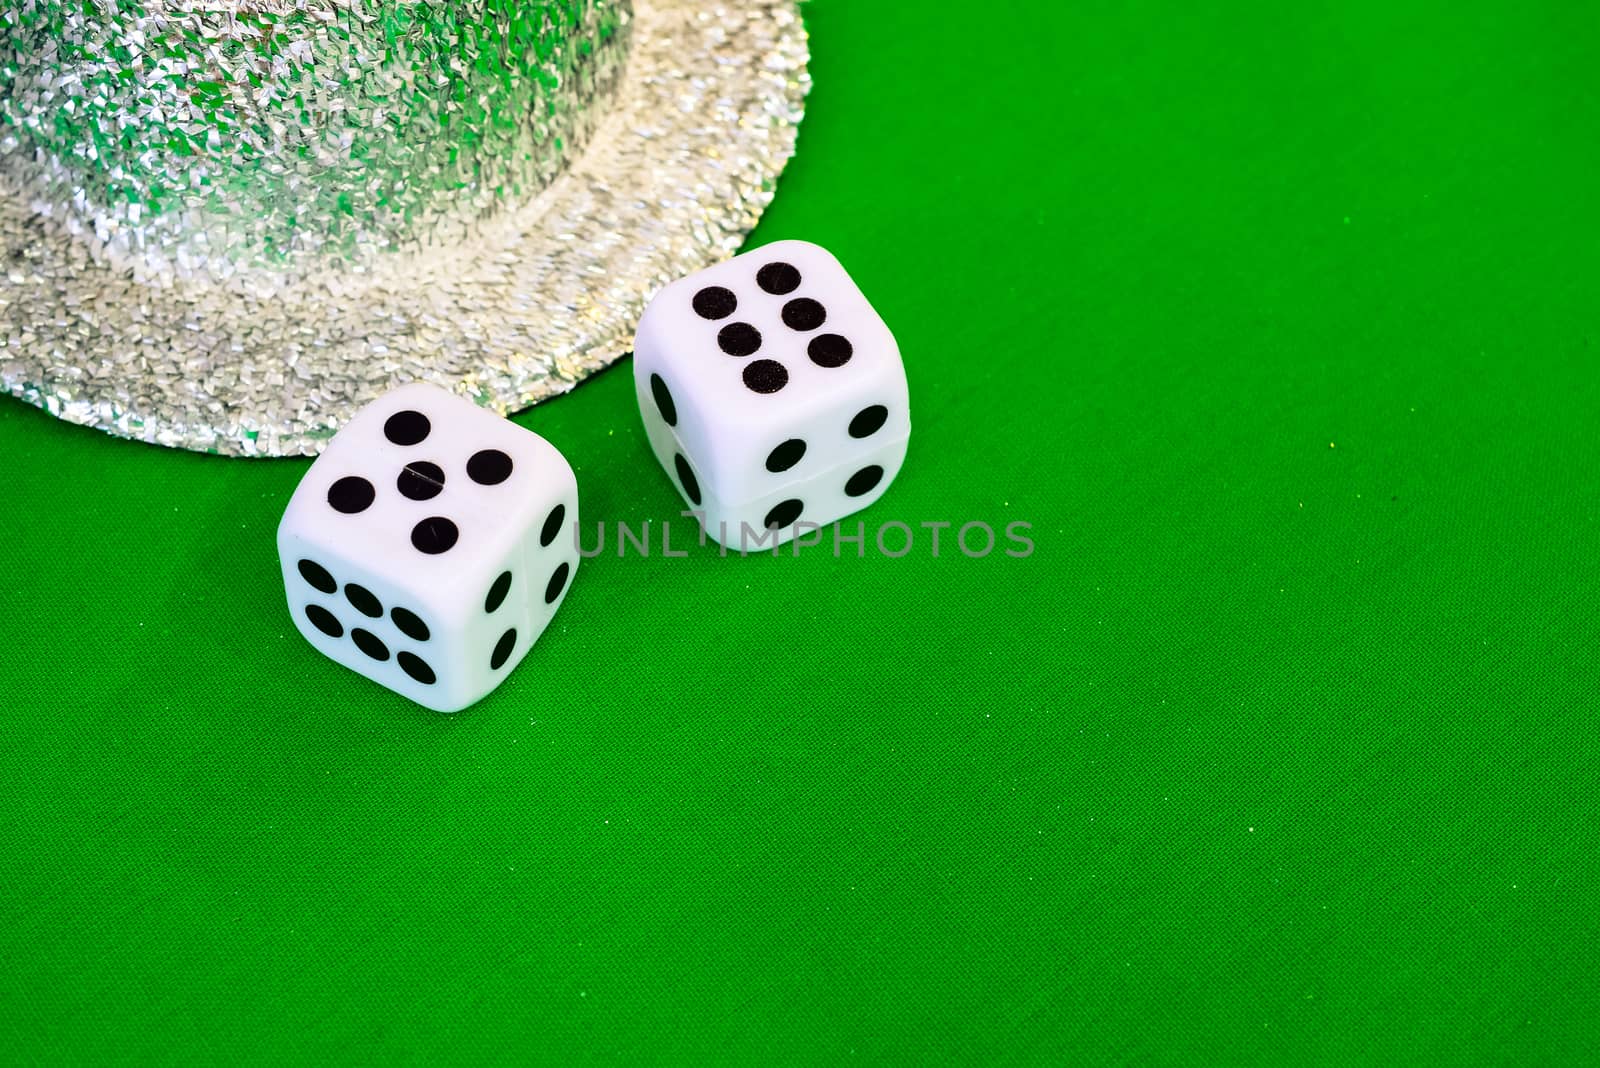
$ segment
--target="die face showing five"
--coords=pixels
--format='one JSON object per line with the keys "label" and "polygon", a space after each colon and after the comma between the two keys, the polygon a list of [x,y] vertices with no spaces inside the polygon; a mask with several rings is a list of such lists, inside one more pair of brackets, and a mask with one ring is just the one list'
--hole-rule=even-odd
{"label": "die face showing five", "polygon": [[773,518],[812,523],[827,524],[874,501],[897,475],[911,426],[904,366],[892,334],[834,256],[807,242],[783,240],[745,254],[662,288],[644,312],[635,346],[635,391],[653,450],[691,507],[705,512],[708,536],[723,541],[711,520],[713,513],[743,520],[760,531],[773,507],[762,502],[786,504]]}
{"label": "die face showing five", "polygon": [[[278,529],[278,545],[290,613],[303,637],[330,658],[429,708],[454,712],[492,691],[527,653],[563,602],[578,566],[576,477],[561,453],[541,438],[442,389],[417,383],[395,390],[359,411],[329,444],[298,485]],[[835,258],[817,245],[785,240],[748,253],[665,287],[645,309],[635,346],[635,391],[652,449],[712,539],[733,547],[768,548],[869,505],[885,492],[903,464],[911,428],[905,371],[893,335]]]}
{"label": "die face showing five", "polygon": [[443,390],[418,383],[395,390],[358,412],[310,468],[290,501],[277,535],[290,612],[303,636],[327,656],[430,708],[451,712],[473,702],[497,686],[538,638],[566,595],[579,560],[572,532],[578,519],[575,476],[560,452],[540,437]]}

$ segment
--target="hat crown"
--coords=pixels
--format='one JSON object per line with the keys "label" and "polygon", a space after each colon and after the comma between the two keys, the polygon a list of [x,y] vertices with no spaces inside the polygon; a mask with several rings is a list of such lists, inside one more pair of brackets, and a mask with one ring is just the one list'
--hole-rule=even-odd
{"label": "hat crown", "polygon": [[551,182],[598,121],[624,60],[630,0],[257,0],[161,0],[92,6],[76,1],[31,3],[0,16],[8,24],[0,44],[0,177],[22,191],[35,211],[82,238],[94,254],[142,275],[228,275],[260,269],[298,273],[330,261],[348,271],[384,254],[456,245],[484,221],[528,199]]}

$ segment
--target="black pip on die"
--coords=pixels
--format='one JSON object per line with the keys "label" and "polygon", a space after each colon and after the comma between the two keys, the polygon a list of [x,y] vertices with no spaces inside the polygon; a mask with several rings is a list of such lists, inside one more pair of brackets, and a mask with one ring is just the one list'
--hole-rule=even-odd
{"label": "black pip on die", "polygon": [[431,709],[460,710],[493,690],[523,657],[559,608],[579,562],[573,531],[578,520],[575,476],[563,456],[543,438],[440,388],[417,383],[401,387],[361,409],[332,440],[299,483],[278,529],[278,547],[291,615],[303,636],[328,657]]}
{"label": "black pip on die", "polygon": [[636,337],[634,367],[636,392],[651,447],[712,540],[735,549],[781,544],[809,525],[823,526],[872,503],[885,491],[903,463],[911,427],[905,371],[893,335],[836,259],[828,251],[807,242],[781,241],[750,252],[664,287],[647,306]]}

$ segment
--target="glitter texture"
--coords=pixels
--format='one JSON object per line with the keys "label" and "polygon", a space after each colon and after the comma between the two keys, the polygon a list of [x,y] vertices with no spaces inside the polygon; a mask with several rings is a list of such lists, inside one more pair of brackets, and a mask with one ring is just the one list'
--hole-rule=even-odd
{"label": "glitter texture", "polygon": [[404,381],[432,380],[504,413],[560,392],[627,351],[638,316],[654,288],[734,252],[766,204],[793,144],[807,82],[805,36],[791,1],[709,6],[679,0],[487,0],[439,5],[368,0],[280,0],[274,3],[109,2],[97,5],[8,0],[0,15],[0,377],[7,391],[70,421],[166,445],[250,456],[315,452],[362,403]]}

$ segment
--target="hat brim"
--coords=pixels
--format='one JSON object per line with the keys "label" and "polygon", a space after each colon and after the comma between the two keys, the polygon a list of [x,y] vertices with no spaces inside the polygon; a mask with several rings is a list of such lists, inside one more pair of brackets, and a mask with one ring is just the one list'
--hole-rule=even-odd
{"label": "hat brim", "polygon": [[0,189],[0,376],[6,391],[65,420],[144,442],[231,455],[265,456],[316,453],[356,408],[399,384],[420,379],[445,386],[503,414],[561,393],[630,350],[635,326],[648,298],[663,284],[735,253],[772,197],[778,175],[791,155],[809,84],[807,40],[793,0],[764,0],[708,7],[693,0],[637,0],[627,66],[608,113],[570,166],[536,197],[507,209],[466,244],[406,257],[367,273],[328,271],[270,291],[197,282],[154,288],[95,260],[82,241],[40,219],[14,190]]}

